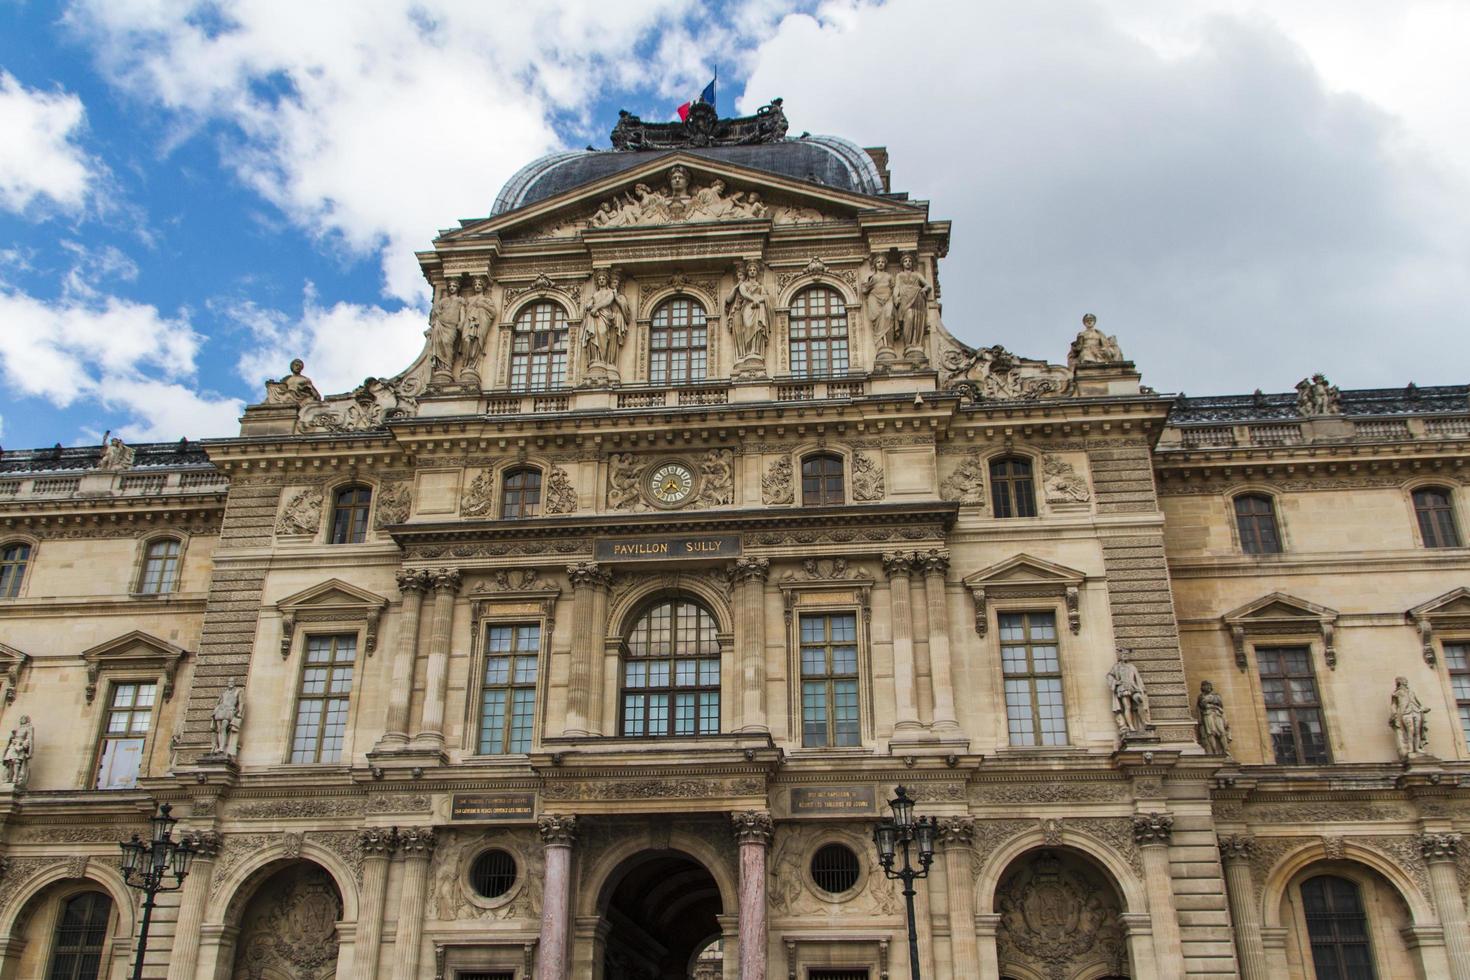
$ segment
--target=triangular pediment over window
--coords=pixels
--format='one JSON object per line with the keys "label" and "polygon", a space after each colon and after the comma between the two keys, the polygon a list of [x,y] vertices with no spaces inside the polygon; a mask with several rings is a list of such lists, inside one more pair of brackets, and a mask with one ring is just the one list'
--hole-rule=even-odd
{"label": "triangular pediment over window", "polygon": [[988,602],[998,598],[1015,598],[1058,597],[1065,600],[1070,630],[1076,635],[1080,630],[1080,590],[1087,577],[1084,572],[1025,554],[1020,554],[966,576],[962,581],[970,591],[975,607],[975,629],[980,636],[986,635],[988,620]]}
{"label": "triangular pediment over window", "polygon": [[1314,635],[1322,637],[1326,663],[1331,669],[1336,667],[1334,636],[1337,611],[1288,594],[1277,592],[1259,598],[1224,615],[1221,620],[1230,631],[1238,665],[1243,670],[1247,664],[1245,644],[1247,636]]}
{"label": "triangular pediment over window", "polygon": [[273,607],[281,614],[282,624],[281,657],[288,657],[296,624],[306,622],[365,622],[365,651],[370,657],[375,651],[379,624],[383,610],[387,607],[388,601],[385,597],[334,578],[277,601]]}
{"label": "triangular pediment over window", "polygon": [[1460,586],[1418,605],[1406,611],[1406,619],[1417,628],[1420,634],[1423,655],[1427,663],[1434,664],[1436,660],[1434,641],[1434,632],[1449,629],[1463,630],[1470,629],[1470,587]]}
{"label": "triangular pediment over window", "polygon": [[82,657],[86,666],[87,681],[85,692],[88,704],[94,700],[102,671],[111,669],[155,671],[163,676],[162,697],[166,701],[172,697],[178,665],[188,653],[183,648],[145,632],[136,630],[83,651]]}
{"label": "triangular pediment over window", "polygon": [[30,660],[29,655],[5,643],[0,643],[0,673],[3,673],[5,686],[4,698],[7,703],[11,703],[15,701],[20,672]]}

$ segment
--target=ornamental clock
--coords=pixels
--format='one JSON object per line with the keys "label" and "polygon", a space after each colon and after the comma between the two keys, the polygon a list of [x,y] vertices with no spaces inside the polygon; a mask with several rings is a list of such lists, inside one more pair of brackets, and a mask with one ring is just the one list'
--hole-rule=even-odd
{"label": "ornamental clock", "polygon": [[653,469],[648,479],[647,490],[655,502],[664,507],[677,507],[686,502],[692,494],[694,487],[694,473],[686,464],[676,461],[661,463]]}

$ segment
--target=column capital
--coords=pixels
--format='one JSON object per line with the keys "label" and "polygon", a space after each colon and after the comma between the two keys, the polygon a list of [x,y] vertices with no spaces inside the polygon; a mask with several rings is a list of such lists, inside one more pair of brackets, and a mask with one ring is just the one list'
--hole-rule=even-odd
{"label": "column capital", "polygon": [[437,843],[434,829],[430,827],[411,827],[397,833],[396,840],[398,848],[406,858],[417,858],[427,860],[431,855]]}
{"label": "column capital", "polygon": [[584,561],[569,564],[565,570],[574,589],[587,588],[607,588],[611,585],[612,577],[612,571],[604,568],[595,562]]}
{"label": "column capital", "polygon": [[538,830],[545,847],[570,847],[575,840],[576,824],[576,816],[568,815],[548,815],[538,818]]}
{"label": "column capital", "polygon": [[763,583],[768,579],[770,562],[767,558],[751,557],[741,557],[736,559],[731,567],[730,572],[733,581],[737,584],[751,581]]}
{"label": "column capital", "polygon": [[395,828],[368,828],[359,832],[357,845],[365,858],[388,858],[398,846],[398,836]]}
{"label": "column capital", "polygon": [[938,837],[941,844],[946,849],[955,848],[966,849],[972,846],[974,834],[974,819],[967,816],[941,817],[938,826]]}
{"label": "column capital", "polygon": [[1252,855],[1255,843],[1255,836],[1248,834],[1221,835],[1217,838],[1219,848],[1222,858],[1226,863],[1248,861]]}
{"label": "column capital", "polygon": [[435,570],[429,574],[432,580],[432,587],[437,594],[446,592],[457,593],[461,586],[461,575],[458,569],[452,568],[444,568]]}
{"label": "column capital", "polygon": [[1419,843],[1422,855],[1426,863],[1445,862],[1453,862],[1457,860],[1459,846],[1461,842],[1461,835],[1457,833],[1424,833],[1419,836]]}
{"label": "column capital", "polygon": [[188,842],[193,848],[197,858],[211,860],[219,855],[223,842],[221,835],[213,831],[205,830],[188,832],[182,835],[182,839]]}
{"label": "column capital", "polygon": [[421,594],[428,589],[430,582],[430,573],[420,569],[398,569],[395,574],[397,584],[401,594],[417,593]]}
{"label": "column capital", "polygon": [[733,829],[737,842],[741,844],[754,843],[764,846],[769,844],[773,831],[773,821],[770,813],[766,811],[747,810],[731,813]]}
{"label": "column capital", "polygon": [[1172,836],[1173,818],[1171,814],[1152,811],[1145,815],[1135,815],[1131,823],[1135,842],[1141,846],[1158,845],[1169,846]]}
{"label": "column capital", "polygon": [[889,552],[882,555],[881,561],[884,573],[891,580],[897,578],[908,578],[912,573],[915,563],[915,554],[911,552]]}
{"label": "column capital", "polygon": [[950,554],[946,549],[934,548],[914,553],[915,568],[920,568],[926,577],[938,576],[942,578],[947,575],[950,561]]}

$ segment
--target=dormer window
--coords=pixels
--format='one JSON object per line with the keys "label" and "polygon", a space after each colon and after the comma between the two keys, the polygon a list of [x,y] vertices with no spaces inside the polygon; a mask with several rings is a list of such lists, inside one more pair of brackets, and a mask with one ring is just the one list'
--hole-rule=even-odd
{"label": "dormer window", "polygon": [[650,338],[650,381],[657,384],[680,384],[704,380],[707,375],[707,328],[706,311],[700,303],[687,297],[674,297],[660,304],[653,314]]}

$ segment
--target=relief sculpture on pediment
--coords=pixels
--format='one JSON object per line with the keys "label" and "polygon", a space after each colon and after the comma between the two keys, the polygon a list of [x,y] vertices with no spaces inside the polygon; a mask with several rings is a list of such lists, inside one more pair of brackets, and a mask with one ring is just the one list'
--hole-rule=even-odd
{"label": "relief sculpture on pediment", "polygon": [[940,356],[945,388],[959,392],[964,399],[974,402],[989,400],[1035,400],[1065,396],[1073,392],[1073,375],[1068,368],[1043,361],[1019,357],[999,345],[975,349],[950,340]]}

